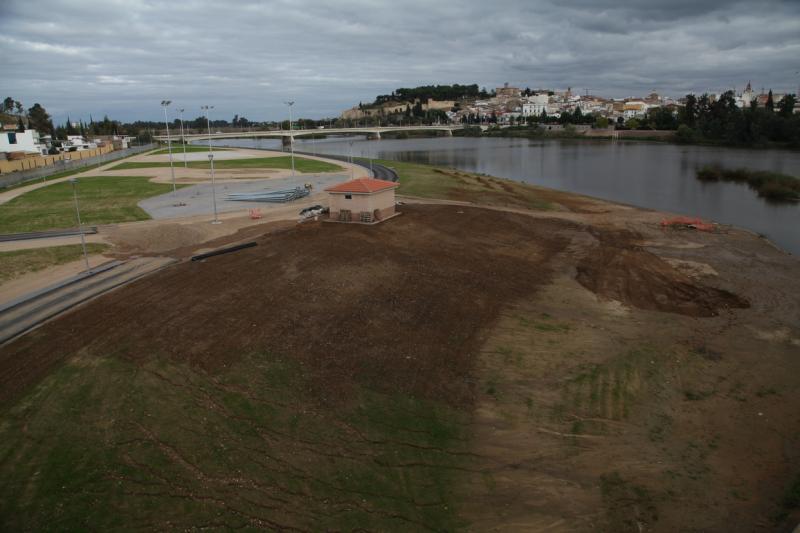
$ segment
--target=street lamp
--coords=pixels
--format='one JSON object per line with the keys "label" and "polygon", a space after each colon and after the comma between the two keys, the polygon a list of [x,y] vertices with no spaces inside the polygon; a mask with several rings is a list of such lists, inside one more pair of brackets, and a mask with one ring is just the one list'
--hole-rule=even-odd
{"label": "street lamp", "polygon": [[353,145],[354,141],[350,140],[352,141],[349,141],[350,153],[350,165],[351,179],[354,179],[354,174],[353,153]]}
{"label": "street lamp", "polygon": [[208,157],[210,165],[210,170],[212,189],[212,201],[214,216],[213,224],[219,224],[222,222],[218,220],[216,200],[215,180],[212,144],[211,141],[210,118],[209,119],[210,110],[215,107],[206,105],[200,108],[205,111],[207,120],[209,152]]}
{"label": "street lamp", "polygon": [[81,241],[85,264],[87,272],[90,269],[84,233],[82,228],[82,224],[80,216],[78,200],[77,193],[77,184],[78,180],[75,178],[70,178],[68,181],[72,184],[74,200],[78,225],[79,232],[81,237]]}
{"label": "street lamp", "polygon": [[160,105],[164,108],[165,123],[167,135],[169,156],[171,175],[173,187],[173,194],[176,196],[177,192],[173,163],[172,151],[171,150],[171,140],[169,131],[169,127],[167,113],[167,107],[172,102],[169,100],[162,100]]}
{"label": "street lamp", "polygon": [[184,124],[183,117],[184,107],[178,110],[180,114],[181,132],[181,140],[183,145],[184,161],[184,168],[188,168],[186,152],[186,142],[184,132]]}
{"label": "street lamp", "polygon": [[292,123],[292,107],[295,102],[293,101],[289,101],[284,103],[288,106],[289,114],[289,130],[290,148],[291,158],[292,176],[295,177],[295,165],[293,149]]}

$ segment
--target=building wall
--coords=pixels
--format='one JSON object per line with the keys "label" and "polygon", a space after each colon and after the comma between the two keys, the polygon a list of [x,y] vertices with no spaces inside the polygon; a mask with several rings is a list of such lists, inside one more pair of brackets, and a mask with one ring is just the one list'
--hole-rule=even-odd
{"label": "building wall", "polygon": [[446,111],[452,109],[455,105],[455,101],[438,101],[431,99],[426,103],[422,104],[423,110],[444,110]]}
{"label": "building wall", "polygon": [[[0,133],[0,152],[24,152],[41,154],[42,146],[39,142],[39,133],[35,130],[26,130],[23,132],[4,132]],[[11,140],[15,141],[13,144]]]}
{"label": "building wall", "polygon": [[368,194],[352,194],[350,199],[346,199],[346,194],[340,193],[329,193],[330,203],[329,207],[330,211],[330,218],[334,220],[338,220],[340,210],[350,210],[352,214],[352,220],[358,222],[360,213],[365,212],[374,213],[377,209],[380,219],[384,219],[394,214],[395,206],[395,189],[391,188],[376,193]]}

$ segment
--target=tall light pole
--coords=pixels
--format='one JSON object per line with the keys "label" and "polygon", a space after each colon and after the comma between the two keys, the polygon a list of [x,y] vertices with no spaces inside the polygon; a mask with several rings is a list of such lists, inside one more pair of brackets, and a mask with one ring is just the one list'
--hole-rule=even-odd
{"label": "tall light pole", "polygon": [[349,141],[350,153],[350,163],[351,179],[354,179],[354,174],[353,153],[353,145],[354,141],[350,140],[352,141]]}
{"label": "tall light pole", "polygon": [[186,142],[184,132],[184,126],[183,115],[184,109],[182,107],[179,111],[180,115],[181,131],[181,141],[183,145],[184,163],[184,168],[188,168],[186,152]]}
{"label": "tall light pole", "polygon": [[209,152],[208,157],[210,165],[210,170],[212,189],[212,201],[214,216],[213,224],[220,224],[221,222],[218,218],[216,200],[214,167],[213,158],[214,157],[212,147],[211,141],[210,118],[209,119],[210,111],[214,106],[207,106],[201,106],[201,109],[205,111],[207,122],[208,134]]}
{"label": "tall light pole", "polygon": [[289,114],[289,132],[290,146],[291,158],[292,176],[295,176],[295,165],[293,149],[292,124],[292,107],[295,102],[293,101],[288,101],[284,103],[288,106]]}
{"label": "tall light pole", "polygon": [[87,271],[90,269],[84,233],[82,228],[82,224],[80,216],[78,200],[77,193],[77,184],[78,180],[75,178],[70,178],[69,181],[72,185],[75,206],[79,232],[80,232],[82,248],[83,252],[86,269]]}
{"label": "tall light pole", "polygon": [[165,123],[168,141],[168,147],[170,167],[173,187],[173,194],[176,195],[177,193],[173,163],[173,160],[171,148],[171,140],[169,131],[169,127],[167,113],[167,106],[172,102],[169,100],[162,100],[160,105],[164,108]]}

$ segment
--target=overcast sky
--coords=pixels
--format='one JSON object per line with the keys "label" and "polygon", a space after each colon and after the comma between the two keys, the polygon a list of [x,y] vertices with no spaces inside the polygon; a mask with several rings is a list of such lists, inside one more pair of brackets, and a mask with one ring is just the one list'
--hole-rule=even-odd
{"label": "overcast sky", "polygon": [[615,97],[645,94],[653,90],[671,96],[741,87],[750,79],[755,89],[797,92],[800,81],[800,1],[754,0],[541,0],[406,0],[398,1],[336,0],[178,0],[168,1],[105,0],[1,0],[0,5],[0,44],[3,94],[22,101],[26,108],[39,101],[57,120],[108,116],[119,120],[159,119],[161,99],[170,99],[190,117],[199,116],[201,104],[215,105],[215,115],[230,120],[235,112],[252,120],[281,119],[286,114],[282,101],[295,99],[295,116],[318,118],[336,115],[346,108],[397,88],[427,84],[474,83],[491,88],[506,82],[523,87],[567,88]]}

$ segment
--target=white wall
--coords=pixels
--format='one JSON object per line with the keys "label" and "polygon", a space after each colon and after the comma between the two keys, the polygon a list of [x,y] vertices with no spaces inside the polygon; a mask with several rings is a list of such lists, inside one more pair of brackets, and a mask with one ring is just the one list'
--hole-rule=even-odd
{"label": "white wall", "polygon": [[[46,154],[46,147],[39,143],[39,133],[35,130],[26,130],[23,132],[0,132],[0,152],[15,152],[19,151],[31,153]],[[10,141],[14,139],[14,144]]]}

